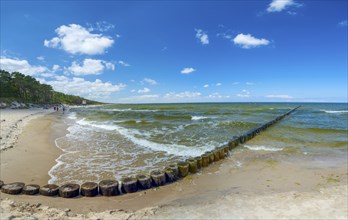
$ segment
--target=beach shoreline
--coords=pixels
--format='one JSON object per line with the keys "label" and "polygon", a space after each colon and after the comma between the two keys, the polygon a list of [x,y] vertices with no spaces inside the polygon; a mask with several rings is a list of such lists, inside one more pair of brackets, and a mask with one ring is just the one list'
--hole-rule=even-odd
{"label": "beach shoreline", "polygon": [[1,130],[0,135],[1,133],[1,138],[0,151],[4,151],[15,146],[19,136],[22,132],[23,128],[27,125],[28,122],[36,118],[41,117],[52,112],[53,111],[49,109],[35,108],[31,108],[29,109],[1,109],[0,112]]}
{"label": "beach shoreline", "polygon": [[[312,166],[310,160],[307,164],[288,161],[279,161],[273,158],[272,152],[267,152],[261,155],[256,152],[252,155],[247,154],[251,159],[240,167],[237,162],[239,158],[247,157],[244,150],[235,150],[229,157],[214,164],[194,175],[190,175],[182,180],[165,186],[135,193],[112,197],[78,198],[73,199],[53,198],[41,196],[11,195],[0,193],[1,203],[0,216],[5,219],[14,216],[20,218],[30,217],[63,219],[76,218],[108,219],[113,218],[148,219],[161,219],[165,218],[176,219],[189,218],[193,219],[210,218],[272,218],[325,219],[330,218],[343,219],[347,217],[347,163],[339,163],[325,168]],[[22,181],[28,184],[33,183],[43,186],[50,178],[48,171],[56,164],[55,160],[63,153],[54,144],[55,139],[66,134],[66,127],[60,114],[54,113],[30,121],[24,128],[15,147],[6,151],[1,151],[1,180],[8,182]]]}

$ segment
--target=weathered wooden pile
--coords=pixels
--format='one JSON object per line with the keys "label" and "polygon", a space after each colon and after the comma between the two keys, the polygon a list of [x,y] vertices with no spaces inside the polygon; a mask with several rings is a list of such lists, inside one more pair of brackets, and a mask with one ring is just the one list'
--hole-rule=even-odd
{"label": "weathered wooden pile", "polygon": [[279,116],[274,119],[251,130],[240,136],[235,136],[225,145],[218,147],[211,151],[206,152],[200,156],[176,163],[170,164],[162,170],[155,170],[149,173],[151,174],[144,173],[129,177],[122,178],[121,181],[113,180],[103,180],[98,183],[90,182],[86,182],[81,185],[73,183],[68,183],[61,186],[53,184],[48,184],[41,187],[35,184],[29,184],[27,185],[21,182],[17,182],[4,184],[4,182],[0,180],[0,188],[2,193],[17,195],[18,194],[34,195],[39,194],[45,196],[59,196],[65,198],[71,198],[79,196],[92,197],[99,195],[106,196],[114,196],[129,193],[133,193],[139,191],[161,186],[174,182],[185,177],[190,173],[193,174],[197,173],[201,169],[207,167],[211,164],[225,158],[229,153],[232,150],[240,144],[242,144],[251,139],[300,107],[299,106]]}

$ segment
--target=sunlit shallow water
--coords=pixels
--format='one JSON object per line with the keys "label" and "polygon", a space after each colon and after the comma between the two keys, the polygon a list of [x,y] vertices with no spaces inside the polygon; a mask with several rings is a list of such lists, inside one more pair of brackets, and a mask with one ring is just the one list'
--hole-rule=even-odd
{"label": "sunlit shallow water", "polygon": [[[61,148],[64,152],[57,160],[57,164],[50,170],[51,183],[98,181],[107,178],[114,178],[119,179],[123,176],[136,174],[140,172],[147,172],[187,158],[200,155],[207,151],[227,143],[233,136],[240,135],[249,130],[268,121],[298,105],[285,103],[222,103],[224,104],[211,103],[207,104],[184,104],[108,105],[96,107],[76,108],[70,109],[67,116],[68,134],[56,140],[57,147]],[[348,130],[348,109],[347,104],[302,104],[301,108],[271,128],[254,139],[236,149],[245,152],[275,153],[302,160],[309,158],[313,159],[328,158],[339,161],[344,159],[347,154]],[[236,161],[237,165],[242,164],[242,161]]]}

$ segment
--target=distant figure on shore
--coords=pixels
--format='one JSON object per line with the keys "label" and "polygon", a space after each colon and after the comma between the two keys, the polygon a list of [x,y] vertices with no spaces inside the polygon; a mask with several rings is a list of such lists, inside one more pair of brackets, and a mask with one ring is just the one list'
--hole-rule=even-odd
{"label": "distant figure on shore", "polygon": [[65,111],[65,106],[62,107],[63,111],[63,115]]}

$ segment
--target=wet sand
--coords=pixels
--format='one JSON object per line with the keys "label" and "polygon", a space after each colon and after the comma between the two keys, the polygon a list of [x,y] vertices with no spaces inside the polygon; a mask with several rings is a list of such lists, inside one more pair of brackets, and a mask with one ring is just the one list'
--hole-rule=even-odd
{"label": "wet sand", "polygon": [[0,153],[1,161],[1,180],[8,182],[18,182],[33,183],[41,185],[46,184],[50,178],[48,172],[51,167],[55,165],[55,160],[62,152],[54,145],[54,140],[58,137],[66,134],[66,126],[62,123],[58,113],[52,113],[46,116],[31,120],[24,128],[14,148],[9,150],[4,151]]}
{"label": "wet sand", "polygon": [[[257,151],[251,153],[237,148],[229,157],[212,165],[195,175],[191,175],[180,181],[162,187],[136,193],[113,197],[77,198],[72,199],[52,198],[41,196],[9,195],[0,193],[1,201],[1,217],[8,218],[12,216],[23,218],[27,217],[67,219],[71,217],[82,218],[122,218],[139,219],[154,218],[161,219],[165,218],[176,219],[188,218],[192,219],[211,218],[219,219],[254,218],[268,218],[325,219],[329,218],[338,219],[343,219],[348,217],[347,188],[347,162],[337,162],[325,167],[316,165],[309,161],[296,162],[289,160],[278,160],[275,153],[269,152],[261,153]],[[55,139],[65,134],[65,126],[59,114],[50,115],[33,120],[25,127],[15,147],[7,151],[1,152],[1,179],[5,182],[20,181],[42,185],[46,184],[49,179],[48,172],[55,164],[55,160],[61,153],[54,143]]]}

